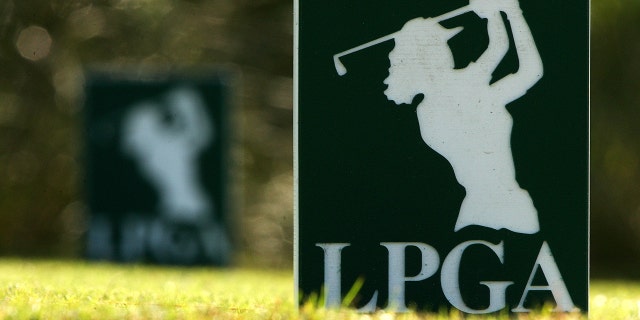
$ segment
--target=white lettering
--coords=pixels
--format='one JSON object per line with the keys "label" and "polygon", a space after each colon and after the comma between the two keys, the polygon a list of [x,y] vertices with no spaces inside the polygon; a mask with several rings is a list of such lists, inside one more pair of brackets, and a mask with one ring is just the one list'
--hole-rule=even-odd
{"label": "white lettering", "polygon": [[[564,312],[574,311],[576,308],[571,298],[552,254],[549,246],[546,241],[543,243],[525,288],[518,306],[511,311],[516,312],[529,312],[531,310],[524,307],[524,303],[529,292],[532,291],[551,291],[554,298],[556,300],[557,306],[553,311],[566,311]],[[544,286],[533,286],[532,282],[539,266],[547,281],[548,285]]]}
{"label": "white lettering", "polygon": [[[325,244],[316,244],[316,246],[321,247],[324,251],[324,270],[325,308],[329,309],[333,309],[341,307],[342,296],[341,295],[341,250],[351,245],[348,243],[327,243]],[[361,312],[374,312],[376,307],[378,291],[376,291],[370,301],[363,307],[357,310]]]}
{"label": "white lettering", "polygon": [[321,247],[324,251],[324,273],[325,307],[328,308],[339,308],[341,305],[341,253],[342,249],[351,245],[347,243],[328,243],[326,244],[316,244],[316,246]]}
{"label": "white lettering", "polygon": [[[404,312],[408,310],[405,303],[405,282],[412,281],[420,281],[428,278],[435,274],[438,269],[440,261],[437,251],[432,247],[424,243],[410,242],[401,242],[397,243],[381,243],[382,246],[386,247],[389,253],[388,285],[389,295],[389,300],[387,308],[399,312]],[[420,249],[422,260],[420,271],[416,276],[405,277],[405,249],[410,246]]]}
{"label": "white lettering", "polygon": [[[387,309],[399,312],[407,311],[405,292],[407,282],[415,282],[424,280],[429,278],[437,272],[440,261],[439,255],[436,249],[427,244],[416,242],[383,242],[379,244],[388,250],[388,302]],[[489,289],[489,306],[484,309],[474,309],[468,306],[462,297],[459,274],[461,261],[464,253],[470,246],[481,245],[491,249],[502,265],[504,261],[504,243],[493,244],[487,241],[471,240],[462,243],[455,247],[447,256],[442,264],[440,281],[443,294],[452,306],[464,312],[472,314],[479,314],[496,312],[506,308],[506,289],[514,283],[510,281],[479,281]],[[558,305],[554,311],[562,311],[567,312],[576,310],[547,242],[543,242],[540,250],[518,305],[512,312],[531,312],[523,306],[530,291],[550,291]],[[351,243],[318,243],[317,246],[324,250],[324,274],[325,308],[338,308],[342,306],[341,278],[341,252]],[[407,247],[416,247],[421,253],[421,265],[419,273],[411,277],[406,275],[406,251]],[[379,295],[377,289],[370,300],[357,311],[364,312],[375,312]],[[533,285],[533,281],[539,267],[549,285]]]}
{"label": "white lettering", "polygon": [[504,261],[504,254],[503,241],[496,245],[484,241],[467,241],[455,247],[444,260],[441,273],[441,284],[443,292],[448,301],[456,308],[464,312],[476,314],[496,312],[504,308],[506,304],[506,288],[514,282],[503,281],[482,281],[480,284],[487,286],[490,292],[490,296],[489,305],[486,309],[480,310],[473,309],[467,306],[463,299],[460,291],[459,274],[460,263],[464,252],[470,245],[483,245],[491,249],[498,257],[502,264]]}

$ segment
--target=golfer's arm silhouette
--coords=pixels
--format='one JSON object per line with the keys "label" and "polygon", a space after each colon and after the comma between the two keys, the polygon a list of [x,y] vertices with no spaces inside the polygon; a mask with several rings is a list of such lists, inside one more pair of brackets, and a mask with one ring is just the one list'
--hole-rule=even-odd
{"label": "golfer's arm silhouette", "polygon": [[504,21],[501,16],[500,11],[505,13],[511,27],[516,52],[518,57],[519,65],[517,72],[508,75],[491,85],[497,93],[502,94],[506,104],[524,95],[526,91],[541,79],[543,75],[543,66],[541,58],[537,49],[529,27],[525,20],[517,1],[502,1],[503,7],[498,10],[488,10],[482,0],[473,0],[470,5],[479,17],[488,19],[487,26],[489,37],[489,45],[487,49],[473,66],[481,69],[486,72],[493,72],[509,50],[509,40]]}
{"label": "golfer's arm silhouette", "polygon": [[[508,103],[524,95],[542,76],[542,63],[533,38],[516,0],[472,0],[469,5],[434,18],[418,18],[408,21],[400,31],[335,55],[334,60],[338,74],[345,75],[347,70],[339,61],[339,57],[391,39],[395,40],[395,46],[389,55],[390,63],[389,76],[384,82],[389,88],[384,92],[388,99],[398,104],[409,104],[417,94],[425,95],[416,110],[422,138],[427,145],[447,159],[452,166],[457,181],[465,188],[466,194],[463,200],[454,231],[473,225],[497,229],[505,229],[520,233],[535,233],[539,231],[537,212],[527,191],[521,188],[515,178],[515,168],[511,151],[510,138],[513,119],[505,107]],[[472,10],[481,18],[487,19],[488,47],[475,62],[462,69],[455,69],[454,58],[447,42],[463,28],[445,29],[439,22]],[[516,72],[491,83],[492,73],[504,58],[509,49],[509,38],[501,11],[506,15],[512,30],[515,49],[518,59],[518,68]]]}

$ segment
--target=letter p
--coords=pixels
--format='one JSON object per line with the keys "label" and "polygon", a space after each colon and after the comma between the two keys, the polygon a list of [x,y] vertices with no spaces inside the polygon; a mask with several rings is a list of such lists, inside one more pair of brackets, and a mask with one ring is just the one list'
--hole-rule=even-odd
{"label": "letter p", "polygon": [[[388,275],[388,288],[389,292],[388,299],[388,307],[386,308],[399,312],[403,312],[407,311],[405,300],[405,283],[409,281],[420,281],[428,278],[435,274],[438,269],[440,261],[437,251],[432,247],[426,244],[417,242],[399,242],[395,243],[385,242],[380,244],[388,249],[389,254]],[[405,276],[405,249],[410,246],[416,247],[420,250],[422,259],[420,272],[414,276]]]}

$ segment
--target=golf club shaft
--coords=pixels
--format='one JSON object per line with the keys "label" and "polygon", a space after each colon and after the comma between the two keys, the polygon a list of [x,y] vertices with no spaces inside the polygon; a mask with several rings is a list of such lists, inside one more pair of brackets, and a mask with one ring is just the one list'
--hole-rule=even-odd
{"label": "golf club shaft", "polygon": [[[339,53],[333,56],[335,66],[337,71],[340,76],[346,74],[346,69],[340,60],[341,57],[367,48],[395,38],[400,31],[392,33],[355,47]],[[433,18],[436,22],[440,22],[454,17],[464,13],[470,11],[469,5],[450,11],[439,16]]]}

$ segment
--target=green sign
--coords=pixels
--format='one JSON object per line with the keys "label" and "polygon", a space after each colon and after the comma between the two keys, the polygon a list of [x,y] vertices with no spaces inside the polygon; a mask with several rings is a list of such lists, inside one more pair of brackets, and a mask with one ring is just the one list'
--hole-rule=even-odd
{"label": "green sign", "polygon": [[85,107],[86,119],[87,197],[91,217],[87,238],[86,253],[88,258],[126,262],[147,262],[167,264],[226,264],[229,260],[231,249],[227,225],[228,202],[226,186],[228,129],[227,114],[228,92],[226,76],[219,74],[195,78],[162,75],[148,76],[144,81],[131,77],[97,73],[91,75],[87,85]]}
{"label": "green sign", "polygon": [[354,284],[362,285],[351,306],[369,312],[381,307],[397,311],[454,308],[467,313],[527,312],[550,302],[560,311],[588,311],[588,119],[589,3],[585,1],[474,0],[470,1],[346,1],[296,1],[296,263],[297,293],[301,302],[321,294],[326,307],[338,307]]}

